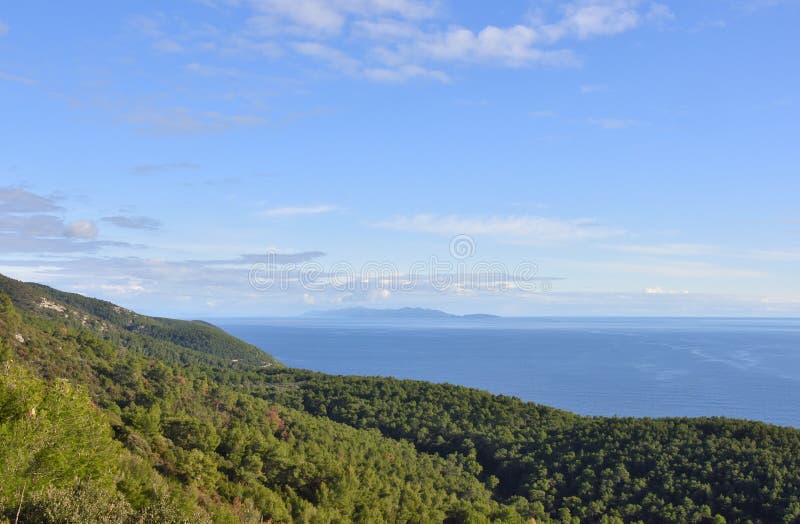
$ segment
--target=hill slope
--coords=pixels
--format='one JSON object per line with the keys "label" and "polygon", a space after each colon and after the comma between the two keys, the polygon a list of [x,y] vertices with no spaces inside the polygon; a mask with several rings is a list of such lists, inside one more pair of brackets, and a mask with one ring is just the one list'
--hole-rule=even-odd
{"label": "hill slope", "polygon": [[215,362],[236,360],[251,365],[280,365],[274,358],[261,350],[230,335],[210,324],[200,321],[186,321],[144,316],[106,301],[86,297],[82,295],[60,291],[40,284],[23,283],[0,274],[0,293],[6,294],[18,309],[27,313],[61,322],[72,328],[83,328],[97,332],[115,335],[121,342],[130,338],[128,334],[141,335],[169,346],[178,346],[182,349],[174,348],[176,355],[187,349],[199,358],[201,353],[205,362]]}
{"label": "hill slope", "polygon": [[35,522],[260,522],[516,522],[636,522],[793,522],[800,517],[800,431],[755,422],[725,419],[644,419],[585,417],[463,387],[388,379],[333,376],[285,368],[261,351],[205,323],[144,317],[109,303],[0,277],[0,440],[0,517]]}

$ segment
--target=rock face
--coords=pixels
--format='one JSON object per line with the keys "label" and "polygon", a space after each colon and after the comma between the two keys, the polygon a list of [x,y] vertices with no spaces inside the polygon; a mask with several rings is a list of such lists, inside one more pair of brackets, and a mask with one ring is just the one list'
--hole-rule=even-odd
{"label": "rock face", "polygon": [[18,342],[23,343],[25,342],[25,340],[23,336],[21,334],[17,333],[15,336],[15,338]]}
{"label": "rock face", "polygon": [[40,308],[51,309],[60,312],[64,312],[65,307],[56,303],[51,301],[44,297],[42,297],[39,306]]}

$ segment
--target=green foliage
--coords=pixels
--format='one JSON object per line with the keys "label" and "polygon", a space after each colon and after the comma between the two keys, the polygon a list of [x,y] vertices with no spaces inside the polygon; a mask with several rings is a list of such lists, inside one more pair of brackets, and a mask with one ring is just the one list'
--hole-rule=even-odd
{"label": "green foliage", "polygon": [[542,518],[542,508],[549,518],[563,521],[566,517],[593,522],[611,518],[648,521],[701,522],[722,518],[732,521],[778,522],[792,514],[800,497],[800,431],[756,422],[718,418],[678,419],[650,419],[581,417],[531,403],[461,387],[380,378],[340,377],[295,370],[278,370],[265,375],[268,380],[256,394],[283,403],[302,406],[309,413],[327,417],[355,427],[379,429],[384,435],[413,442],[418,450],[445,456],[455,453],[464,458],[464,468],[485,481],[500,501],[526,500],[529,504],[516,504],[523,514]]}
{"label": "green foliage", "polygon": [[7,295],[0,293],[0,363],[12,357],[13,349],[13,342],[12,337],[18,332],[21,321],[20,316],[10,299]]}
{"label": "green foliage", "polygon": [[41,491],[35,491],[28,500],[24,500],[20,517],[21,522],[30,523],[77,523],[100,522],[111,524],[121,524],[130,522],[135,518],[135,513],[122,494],[114,490],[105,489],[90,483],[75,483],[72,487],[58,488],[50,485]]}
{"label": "green foliage", "polygon": [[60,487],[71,484],[75,478],[90,480],[100,486],[112,486],[115,472],[115,456],[121,449],[119,443],[113,440],[110,428],[104,416],[92,403],[84,392],[63,380],[46,383],[33,377],[21,367],[7,362],[0,371],[0,441],[4,444],[0,450],[0,471],[4,471],[4,480],[0,489],[0,496],[10,497],[21,491],[24,485],[33,490],[48,486]]}

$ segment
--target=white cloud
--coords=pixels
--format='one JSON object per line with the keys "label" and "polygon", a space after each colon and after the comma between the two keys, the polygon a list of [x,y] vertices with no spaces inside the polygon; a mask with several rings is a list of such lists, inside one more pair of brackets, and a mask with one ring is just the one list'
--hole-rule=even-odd
{"label": "white cloud", "polygon": [[334,48],[315,42],[302,42],[294,44],[295,49],[298,53],[324,61],[330,65],[335,69],[347,73],[352,74],[357,72],[360,66],[360,62],[358,60],[351,58],[344,53]]}
{"label": "white cloud", "polygon": [[114,216],[105,217],[101,220],[114,224],[118,227],[130,229],[143,230],[159,230],[162,224],[157,220],[149,217],[141,216],[126,216],[118,215]]}
{"label": "white cloud", "polygon": [[101,284],[97,286],[87,286],[102,290],[107,294],[117,296],[135,293],[142,293],[147,291],[141,284],[134,282],[130,282],[125,284]]}
{"label": "white cloud", "polygon": [[387,82],[400,82],[414,78],[428,78],[436,80],[443,83],[449,83],[449,76],[445,73],[441,71],[427,69],[416,65],[404,65],[394,68],[372,68],[363,70],[363,75],[368,78],[376,81]]}
{"label": "white cloud", "polygon": [[449,77],[444,72],[428,69],[417,65],[407,64],[385,67],[363,67],[361,62],[351,57],[335,48],[315,42],[299,42],[292,45],[298,53],[326,62],[332,69],[346,74],[357,75],[379,82],[400,82],[414,78],[429,78],[445,83],[449,81]]}
{"label": "white cloud", "polygon": [[392,296],[392,292],[387,289],[375,289],[369,291],[368,296],[370,301],[375,302],[388,299]]}
{"label": "white cloud", "polygon": [[622,0],[600,1],[594,0],[575,3],[566,7],[565,16],[559,23],[545,28],[551,38],[558,39],[567,34],[573,34],[582,39],[600,35],[612,35],[632,29],[639,25],[641,19],[641,15],[638,10],[638,2],[634,0]]}
{"label": "white cloud", "polygon": [[573,36],[582,39],[586,39],[597,36],[605,36],[619,34],[636,28],[646,21],[655,21],[672,19],[673,15],[667,6],[653,2],[643,2],[639,0],[582,0],[565,5],[563,18],[555,24],[546,24],[541,27],[541,31],[551,40],[556,41],[566,37]]}
{"label": "white cloud", "polygon": [[427,18],[435,12],[435,8],[431,3],[408,0],[262,0],[249,2],[256,12],[249,20],[250,28],[265,34],[273,34],[281,32],[290,32],[321,36],[329,36],[341,33],[350,17],[378,17],[391,16],[409,19]]}
{"label": "white cloud", "polygon": [[137,165],[132,168],[133,172],[140,175],[150,175],[155,173],[167,171],[188,170],[194,170],[199,169],[199,165],[194,163],[186,162],[166,162],[168,163],[148,164],[143,164]]}
{"label": "white cloud", "polygon": [[35,194],[23,189],[12,187],[0,187],[0,213],[30,213],[61,210],[61,207],[55,204],[55,199],[51,197],[45,197]]}
{"label": "white cloud", "polygon": [[410,53],[429,59],[444,61],[461,61],[481,63],[490,63],[514,67],[520,67],[532,64],[567,65],[574,64],[576,60],[570,51],[558,50],[543,50],[533,46],[540,40],[540,33],[532,28],[522,24],[506,28],[487,26],[476,33],[466,28],[454,28],[442,33],[431,34],[416,43]]}
{"label": "white cloud", "polygon": [[185,49],[183,45],[173,40],[169,39],[158,39],[153,43],[153,47],[157,50],[164,53],[181,53],[185,51]]}
{"label": "white cloud", "polygon": [[600,84],[585,84],[581,85],[579,89],[582,94],[587,94],[604,91],[607,89],[607,86]]}
{"label": "white cloud", "polygon": [[776,7],[790,2],[793,0],[739,0],[737,7],[743,12],[750,14],[763,9]]}
{"label": "white cloud", "polygon": [[10,275],[19,280],[29,282],[41,282],[50,276],[59,273],[63,268],[59,266],[47,265],[0,265],[0,274],[6,275]]}
{"label": "white cloud", "polygon": [[408,42],[397,45],[394,55],[384,50],[383,55],[396,61],[403,57],[407,60],[465,61],[519,67],[537,64],[548,65],[573,65],[579,62],[571,50],[565,49],[547,49],[546,47],[570,38],[584,39],[596,36],[608,36],[632,30],[647,21],[669,18],[671,14],[666,6],[634,0],[585,0],[567,4],[560,20],[554,23],[548,23],[543,16],[531,18],[528,23],[502,27],[488,25],[476,31],[462,27],[455,26],[443,31],[415,32],[409,28],[390,25],[366,25],[366,32],[381,38],[407,39]]}
{"label": "white cloud", "polygon": [[791,305],[795,305],[800,306],[800,298],[790,297],[765,297],[761,299],[761,303],[766,304]]}
{"label": "white cloud", "polygon": [[598,127],[609,130],[618,130],[633,127],[639,125],[639,121],[632,119],[608,118],[601,118],[599,119],[590,119],[589,123]]}
{"label": "white cloud", "polygon": [[33,215],[21,214],[0,214],[0,233],[12,233],[22,235],[28,237],[57,237],[61,235],[64,228],[63,222],[61,218],[51,215],[37,214]]}
{"label": "white cloud", "polygon": [[9,32],[10,28],[7,24],[0,20],[0,36],[4,36],[5,35]]}
{"label": "white cloud", "polygon": [[389,19],[382,19],[378,20],[359,20],[354,23],[354,35],[367,39],[395,41],[399,39],[408,39],[421,36],[422,32],[415,24],[404,21]]}
{"label": "white cloud", "polygon": [[784,262],[800,262],[800,250],[754,250],[746,255],[747,258],[762,260]]}
{"label": "white cloud", "polygon": [[650,255],[705,255],[714,253],[719,250],[714,246],[706,244],[676,243],[671,243],[667,244],[645,245],[622,245],[608,246],[612,249],[620,251],[634,253]]}
{"label": "white cloud", "polygon": [[521,63],[531,58],[531,45],[538,39],[535,31],[526,26],[518,25],[508,28],[500,28],[492,26],[488,26],[476,34],[467,29],[459,28],[434,36],[429,42],[425,42],[421,46],[430,56],[440,59],[470,59],[503,58],[517,63]]}
{"label": "white cloud", "polygon": [[200,76],[211,77],[238,77],[242,76],[242,72],[234,68],[227,68],[198,63],[190,63],[184,66],[184,69],[189,72]]}
{"label": "white cloud", "polygon": [[644,289],[643,291],[645,294],[658,295],[675,295],[688,294],[689,292],[685,290],[681,291],[665,289],[657,286],[655,287],[649,287]]}
{"label": "white cloud", "polygon": [[456,235],[460,234],[493,236],[510,242],[528,244],[536,244],[580,240],[604,238],[622,234],[622,230],[612,228],[602,225],[591,219],[577,219],[565,220],[554,218],[531,216],[505,216],[467,217],[455,215],[442,216],[429,214],[418,214],[410,216],[399,216],[377,223],[377,227],[396,230],[430,233],[445,235]]}
{"label": "white cloud", "polygon": [[763,278],[769,275],[761,271],[725,267],[710,263],[683,261],[676,261],[668,263],[606,263],[590,264],[592,268],[622,273],[634,273],[668,277],[714,279],[723,278],[742,279]]}
{"label": "white cloud", "polygon": [[64,235],[69,238],[88,239],[94,239],[97,235],[97,228],[93,221],[87,220],[79,220],[66,224],[64,230]]}
{"label": "white cloud", "polygon": [[340,208],[336,206],[328,205],[319,205],[321,206],[299,207],[294,207],[294,206],[269,209],[259,212],[258,215],[264,217],[279,217],[303,215],[314,215],[338,211]]}
{"label": "white cloud", "polygon": [[[568,40],[614,35],[635,29],[650,21],[668,19],[672,15],[666,6],[647,0],[579,0],[544,9],[535,17],[521,15],[518,22],[503,26],[490,24],[476,27],[461,26],[442,16],[438,1],[406,0],[245,0],[231,4],[245,9],[245,25],[225,32],[213,26],[188,30],[182,22],[160,17],[139,17],[132,19],[131,25],[161,52],[212,51],[224,55],[230,52],[255,51],[273,58],[289,52],[324,61],[341,73],[360,76],[371,80],[396,82],[414,78],[430,78],[447,82],[447,73],[431,65],[456,62],[520,68],[537,65],[558,66],[575,65],[580,62],[571,49],[555,48]],[[187,69],[199,74],[228,76],[230,71],[217,66],[190,64]],[[179,28],[171,32],[165,30],[168,22]]]}
{"label": "white cloud", "polygon": [[129,19],[128,24],[131,28],[148,38],[151,42],[152,47],[157,51],[163,53],[181,53],[185,51],[185,46],[169,35],[162,28],[162,20],[159,18],[155,18],[143,16],[136,16]]}
{"label": "white cloud", "polygon": [[127,121],[154,133],[176,134],[220,131],[240,127],[250,127],[266,123],[265,119],[256,115],[242,114],[227,114],[211,111],[194,111],[183,108],[173,108],[159,111],[148,110],[130,113],[126,118]]}
{"label": "white cloud", "polygon": [[28,85],[33,85],[37,83],[34,79],[18,75],[2,72],[0,72],[0,80],[2,80]]}
{"label": "white cloud", "polygon": [[269,0],[253,4],[258,14],[249,19],[249,24],[252,29],[263,34],[273,34],[285,31],[302,32],[317,34],[335,34],[341,30],[345,22],[345,15],[338,11],[334,7],[323,0]]}

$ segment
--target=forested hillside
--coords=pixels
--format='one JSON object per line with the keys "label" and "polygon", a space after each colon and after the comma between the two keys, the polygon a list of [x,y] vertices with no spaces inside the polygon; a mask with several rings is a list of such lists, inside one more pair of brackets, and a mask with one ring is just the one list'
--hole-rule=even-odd
{"label": "forested hillside", "polygon": [[512,522],[790,522],[800,519],[800,431],[753,422],[724,419],[656,419],[590,418],[462,387],[389,379],[331,376],[283,367],[270,356],[208,324],[146,317],[109,303],[0,277],[0,502],[0,521],[41,522]]}

